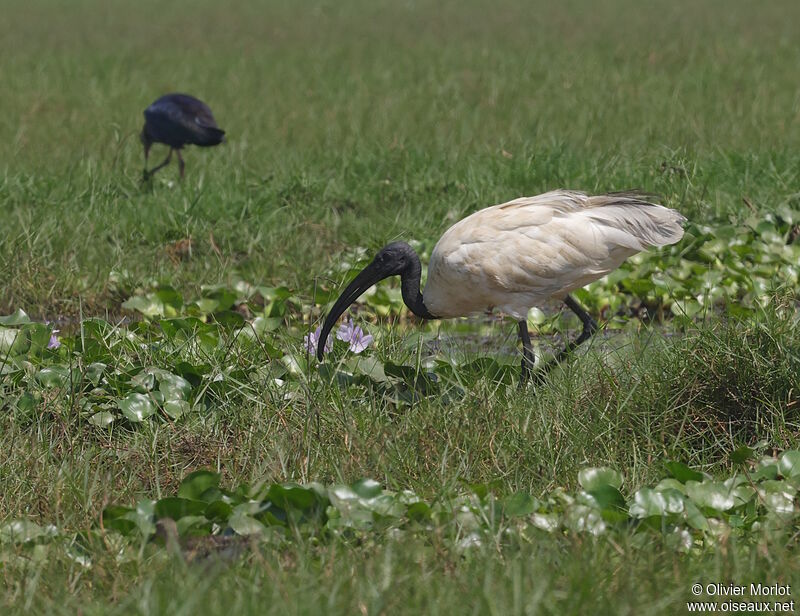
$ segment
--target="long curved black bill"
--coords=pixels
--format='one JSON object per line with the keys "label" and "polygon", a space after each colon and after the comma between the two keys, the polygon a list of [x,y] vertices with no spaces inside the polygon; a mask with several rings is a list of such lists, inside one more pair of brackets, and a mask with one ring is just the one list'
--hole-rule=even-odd
{"label": "long curved black bill", "polygon": [[381,271],[380,267],[373,262],[362,270],[351,282],[341,294],[330,311],[322,327],[317,344],[317,359],[322,362],[327,338],[331,330],[339,318],[356,299],[372,286],[388,276]]}

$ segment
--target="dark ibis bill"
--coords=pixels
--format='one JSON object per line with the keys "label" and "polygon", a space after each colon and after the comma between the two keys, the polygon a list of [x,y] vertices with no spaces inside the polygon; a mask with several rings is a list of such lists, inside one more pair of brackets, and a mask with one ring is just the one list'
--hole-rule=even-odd
{"label": "dark ibis bill", "polygon": [[374,260],[356,276],[341,294],[328,314],[322,327],[317,345],[317,359],[322,362],[324,353],[325,343],[330,332],[341,315],[367,290],[376,283],[393,274],[389,273]]}

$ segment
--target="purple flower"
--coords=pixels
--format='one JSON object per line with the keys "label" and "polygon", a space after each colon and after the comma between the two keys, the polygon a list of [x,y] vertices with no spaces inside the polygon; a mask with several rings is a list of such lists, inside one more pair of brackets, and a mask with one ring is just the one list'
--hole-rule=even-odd
{"label": "purple flower", "polygon": [[58,329],[53,329],[51,332],[50,339],[47,346],[48,349],[54,349],[52,350],[58,349],[61,345],[60,341],[57,335],[55,335],[61,331]]}
{"label": "purple flower", "polygon": [[348,319],[348,321],[341,325],[336,333],[338,339],[349,343],[349,347],[351,351],[358,354],[365,350],[373,342],[373,336],[365,333],[359,326],[353,324],[352,319]]}
{"label": "purple flower", "polygon": [[[318,327],[312,334],[304,336],[304,346],[310,353],[315,354],[317,350],[321,331],[321,327]],[[325,341],[324,352],[326,353],[330,352],[332,348],[332,341],[329,336]]]}

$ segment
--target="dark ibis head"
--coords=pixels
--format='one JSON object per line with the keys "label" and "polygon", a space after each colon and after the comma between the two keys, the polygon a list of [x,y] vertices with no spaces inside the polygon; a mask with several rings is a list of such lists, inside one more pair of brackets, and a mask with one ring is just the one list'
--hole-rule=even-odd
{"label": "dark ibis head", "polygon": [[367,290],[379,281],[394,275],[400,275],[402,279],[402,289],[404,302],[417,315],[424,318],[435,318],[424,306],[419,288],[421,268],[419,257],[410,245],[404,242],[394,242],[383,247],[374,258],[351,282],[341,294],[330,311],[322,327],[317,345],[317,358],[322,361],[326,340],[331,330],[341,315]]}
{"label": "dark ibis head", "polygon": [[139,136],[141,142],[145,150],[146,155],[155,140],[151,136],[148,131],[147,124],[145,123]]}

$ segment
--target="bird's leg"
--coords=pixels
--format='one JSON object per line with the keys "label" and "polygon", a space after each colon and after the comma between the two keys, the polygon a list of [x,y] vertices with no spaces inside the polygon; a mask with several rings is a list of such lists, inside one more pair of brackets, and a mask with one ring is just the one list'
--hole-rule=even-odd
{"label": "bird's leg", "polygon": [[572,296],[567,295],[563,302],[579,317],[583,324],[583,331],[574,342],[566,344],[565,348],[556,357],[556,363],[561,361],[575,348],[584,342],[594,334],[598,329],[598,325],[594,319],[588,314]]}
{"label": "bird's leg", "polygon": [[173,150],[171,147],[166,158],[163,162],[152,169],[148,171],[145,168],[145,179],[149,179],[159,170],[170,163],[172,155]]}
{"label": "bird's leg", "polygon": [[535,357],[530,337],[526,320],[520,320],[518,323],[519,333],[519,337],[522,343],[523,349],[523,356],[521,364],[521,370],[520,387],[524,386],[528,379],[530,372],[533,367],[535,361]]}
{"label": "bird's leg", "polygon": [[183,179],[184,175],[185,163],[182,157],[180,150],[176,150],[177,156],[179,163],[179,174],[181,179]]}

